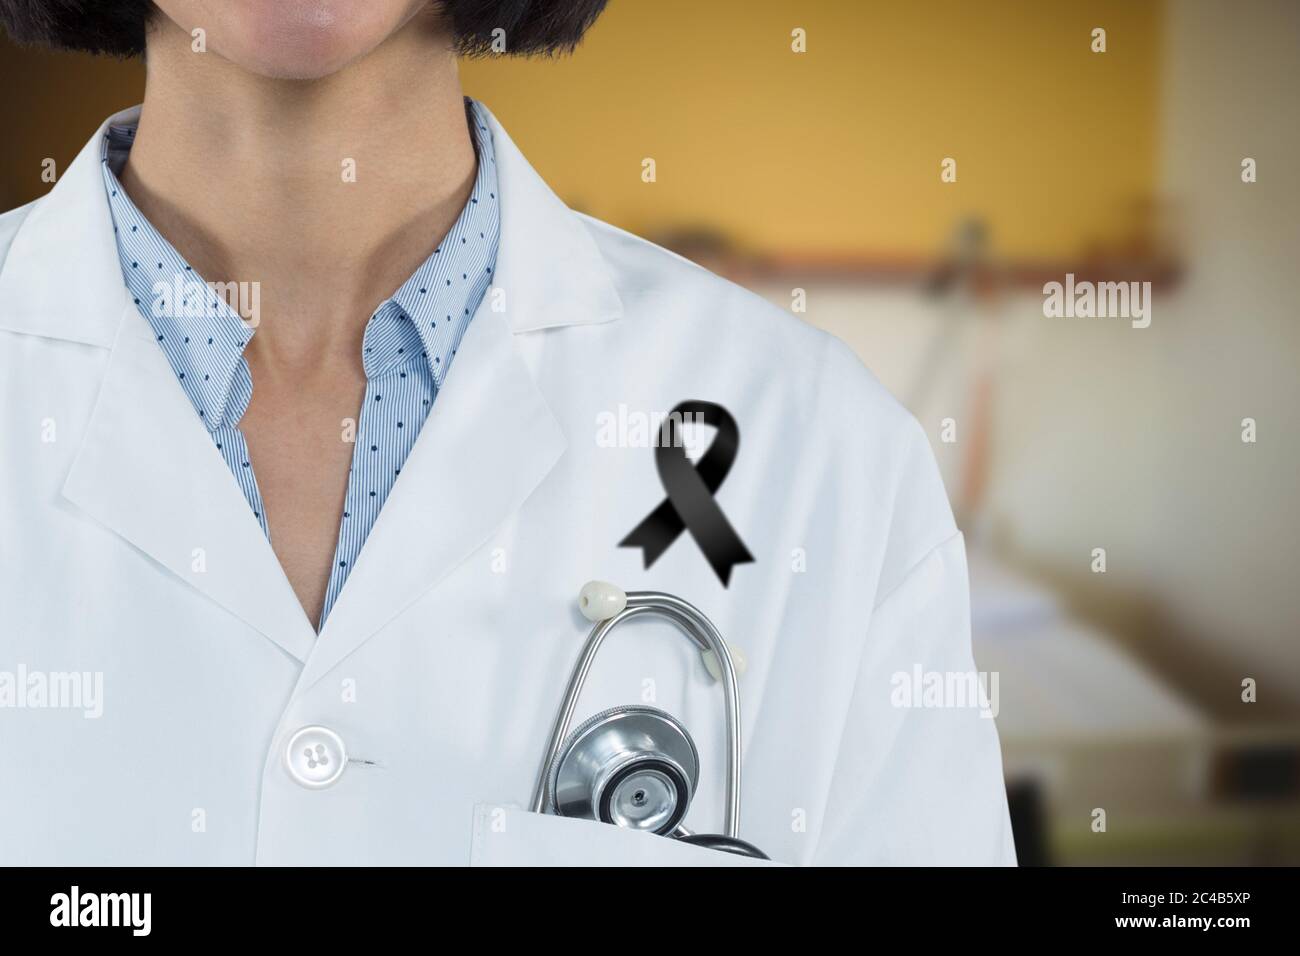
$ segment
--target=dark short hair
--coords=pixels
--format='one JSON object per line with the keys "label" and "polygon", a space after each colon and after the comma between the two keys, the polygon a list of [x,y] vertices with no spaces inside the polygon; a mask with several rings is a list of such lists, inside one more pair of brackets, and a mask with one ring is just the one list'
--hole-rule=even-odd
{"label": "dark short hair", "polygon": [[[504,30],[506,53],[519,56],[548,55],[572,51],[603,10],[608,0],[430,0],[451,23],[458,52],[469,56],[491,53],[495,30]],[[51,48],[132,57],[144,52],[146,24],[154,9],[151,0],[0,0],[0,21],[14,40]]]}

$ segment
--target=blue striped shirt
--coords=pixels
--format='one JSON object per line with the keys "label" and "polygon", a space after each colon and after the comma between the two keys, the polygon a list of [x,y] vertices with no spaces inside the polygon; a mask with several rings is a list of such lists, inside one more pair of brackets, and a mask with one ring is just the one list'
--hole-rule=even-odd
{"label": "blue striped shirt", "polygon": [[[470,199],[439,247],[391,297],[377,308],[366,325],[361,356],[367,381],[362,408],[355,428],[355,445],[333,564],[319,625],[323,627],[432,406],[466,329],[491,283],[500,237],[493,139],[482,110],[467,98],[467,114],[479,161]],[[248,447],[238,424],[251,402],[253,383],[243,351],[256,331],[261,290],[256,283],[209,284],[196,274],[179,253],[141,214],[118,181],[135,133],[135,126],[114,126],[106,132],[103,145],[103,172],[125,284],[155,333],[159,345],[269,539],[270,532]]]}

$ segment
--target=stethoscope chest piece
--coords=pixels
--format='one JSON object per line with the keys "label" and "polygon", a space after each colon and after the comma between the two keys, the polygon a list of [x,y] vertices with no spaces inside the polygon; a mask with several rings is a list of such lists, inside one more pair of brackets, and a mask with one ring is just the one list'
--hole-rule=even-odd
{"label": "stethoscope chest piece", "polygon": [[691,738],[680,722],[666,712],[648,706],[627,706],[598,713],[581,724],[568,736],[552,763],[549,774],[551,811],[563,816],[584,818],[663,835],[671,834],[684,819],[698,783],[699,755]]}

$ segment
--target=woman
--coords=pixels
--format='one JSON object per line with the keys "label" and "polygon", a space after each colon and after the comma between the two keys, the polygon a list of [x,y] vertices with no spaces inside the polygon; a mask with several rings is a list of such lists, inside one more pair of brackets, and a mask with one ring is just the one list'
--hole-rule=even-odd
{"label": "woman", "polygon": [[[496,859],[635,862],[648,846],[672,861],[727,862],[728,855],[661,840],[625,845],[616,829],[517,812],[528,805],[551,718],[585,630],[573,597],[590,577],[679,594],[701,607],[742,652],[743,836],[778,861],[804,863],[1013,863],[996,734],[986,708],[899,701],[899,674],[972,674],[964,552],[923,432],[838,342],[677,257],[566,208],[534,173],[487,108],[462,97],[456,53],[551,53],[573,48],[604,3],[389,0],[170,0],[112,5],[6,0],[2,19],[20,40],[147,58],[144,106],[108,119],[46,198],[0,217],[0,419],[9,452],[0,468],[4,547],[0,667],[11,664],[0,757],[18,776],[0,792],[0,860],[27,863],[461,863]],[[718,687],[688,643],[649,624],[612,643],[593,670],[582,708],[649,702],[689,724],[704,763],[687,827],[719,830],[725,749]],[[664,430],[601,441],[598,424],[628,410]],[[694,465],[680,443],[701,445],[714,442]]]}

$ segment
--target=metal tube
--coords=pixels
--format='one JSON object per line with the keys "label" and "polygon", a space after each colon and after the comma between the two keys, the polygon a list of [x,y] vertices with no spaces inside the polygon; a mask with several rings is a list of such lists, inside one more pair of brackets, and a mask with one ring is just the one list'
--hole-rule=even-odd
{"label": "metal tube", "polygon": [[739,697],[734,664],[728,647],[712,622],[693,605],[676,596],[656,591],[627,592],[627,607],[618,614],[595,625],[588,636],[571,673],[545,752],[534,793],[532,810],[545,813],[549,769],[562,746],[580,695],[595,657],[607,636],[616,625],[633,617],[650,614],[668,619],[700,649],[712,651],[717,659],[722,679],[727,737],[727,779],[724,812],[724,832],[729,837],[738,838],[740,807],[740,764],[741,750]]}

